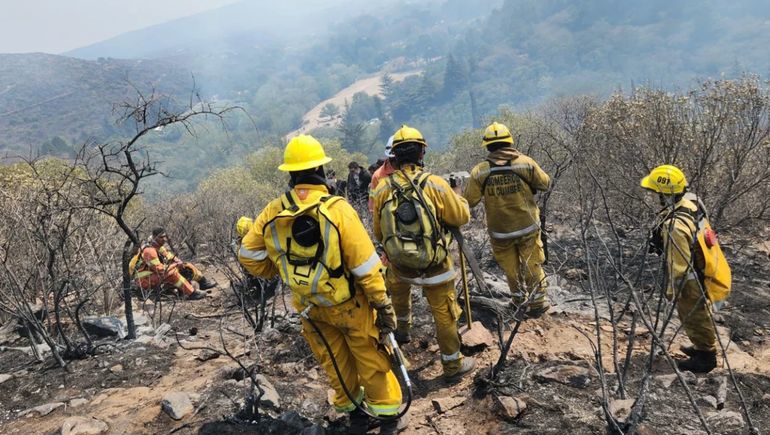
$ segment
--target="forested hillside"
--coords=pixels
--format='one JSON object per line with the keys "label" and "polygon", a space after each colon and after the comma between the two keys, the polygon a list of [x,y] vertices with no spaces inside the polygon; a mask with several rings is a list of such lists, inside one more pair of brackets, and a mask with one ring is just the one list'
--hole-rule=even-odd
{"label": "forested hillside", "polygon": [[[590,93],[602,96],[640,84],[675,90],[692,86],[699,79],[709,77],[736,77],[748,72],[765,76],[770,64],[762,49],[770,44],[767,19],[770,7],[759,0],[733,4],[722,0],[666,2],[659,0],[644,2],[596,0],[579,4],[563,0],[450,0],[430,2],[386,2],[364,13],[352,6],[344,14],[336,13],[348,3],[311,4],[291,26],[280,24],[288,9],[274,11],[277,23],[263,17],[252,23],[242,18],[260,4],[236,3],[228,8],[136,32],[71,53],[90,58],[112,52],[129,56],[148,56],[154,59],[125,61],[106,59],[88,62],[62,57],[22,55],[0,61],[0,126],[6,131],[0,139],[0,148],[17,154],[30,148],[61,155],[90,138],[107,140],[116,133],[110,106],[126,94],[126,78],[144,90],[153,85],[185,100],[194,85],[202,97],[245,109],[238,118],[230,120],[226,134],[208,128],[191,140],[173,132],[155,137],[165,170],[176,179],[165,188],[188,190],[206,173],[266,144],[280,145],[285,134],[300,128],[304,113],[356,80],[378,72],[423,71],[401,82],[383,82],[383,98],[360,94],[338,108],[343,125],[314,132],[318,136],[341,140],[347,149],[375,157],[396,126],[406,123],[420,127],[433,147],[444,148],[452,135],[479,124],[503,106],[527,110],[554,96]],[[215,24],[197,33],[208,18],[212,24],[231,16],[241,16],[229,31]],[[172,157],[183,148],[195,158],[182,163]],[[300,30],[281,33],[283,27]]]}

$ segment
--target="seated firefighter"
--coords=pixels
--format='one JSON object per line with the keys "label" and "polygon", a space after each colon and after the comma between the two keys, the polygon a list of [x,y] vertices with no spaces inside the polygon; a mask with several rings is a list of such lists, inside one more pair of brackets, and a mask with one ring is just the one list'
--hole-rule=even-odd
{"label": "seated firefighter", "polygon": [[[359,406],[380,417],[397,415],[402,399],[399,383],[391,369],[391,362],[381,343],[384,335],[395,330],[396,319],[381,273],[381,263],[361,221],[351,205],[343,198],[329,194],[323,165],[331,161],[318,141],[305,134],[292,139],[285,148],[284,161],[277,169],[290,173],[290,190],[272,201],[262,210],[243,239],[238,258],[250,274],[268,279],[278,275],[291,290],[293,306],[301,314],[302,332],[316,358],[325,370],[335,393],[333,403],[338,412],[350,412],[350,433],[368,433],[368,417]],[[399,420],[393,417],[380,426],[380,433],[396,434]],[[333,360],[338,364],[340,377],[335,370]]]}
{"label": "seated firefighter", "polygon": [[[132,259],[129,265],[129,271],[135,278],[139,287],[146,291],[163,284],[171,285],[190,300],[199,300],[205,297],[206,293],[202,291],[217,286],[215,282],[208,280],[197,267],[188,262],[184,262],[175,255],[166,245],[168,238],[167,234],[163,228],[158,227],[152,230],[152,235],[141,247],[139,251]],[[201,290],[195,290],[189,281],[197,281]]]}

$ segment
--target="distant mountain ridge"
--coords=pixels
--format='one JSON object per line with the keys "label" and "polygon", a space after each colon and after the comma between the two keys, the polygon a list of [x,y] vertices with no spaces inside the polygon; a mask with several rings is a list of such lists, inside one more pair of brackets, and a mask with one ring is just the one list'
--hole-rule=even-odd
{"label": "distant mountain ridge", "polygon": [[268,43],[283,44],[318,35],[327,29],[327,24],[318,24],[332,22],[337,17],[349,16],[372,6],[365,3],[348,0],[286,0],[279,2],[264,0],[245,0],[216,9],[174,20],[127,33],[64,53],[68,56],[91,60],[106,57],[126,59],[153,58],[182,54],[191,51],[201,52],[220,47],[222,43],[231,38],[246,38],[253,43]]}
{"label": "distant mountain ridge", "polygon": [[30,54],[0,54],[0,150],[25,153],[31,144],[35,149],[45,142],[58,137],[69,144],[80,143],[94,136],[101,139],[115,132],[113,105],[136,93],[131,86],[146,91],[152,87],[169,94],[182,96],[188,94],[193,84],[189,72],[171,63],[159,60],[148,61],[116,60],[89,61],[48,54],[34,53]]}

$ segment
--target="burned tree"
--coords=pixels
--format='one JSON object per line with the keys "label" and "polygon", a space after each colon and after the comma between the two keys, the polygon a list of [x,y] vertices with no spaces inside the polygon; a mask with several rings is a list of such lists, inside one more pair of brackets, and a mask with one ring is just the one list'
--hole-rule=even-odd
{"label": "burned tree", "polygon": [[122,290],[128,327],[128,338],[135,338],[131,296],[131,279],[128,268],[131,257],[141,246],[139,231],[144,219],[130,217],[128,212],[133,199],[142,194],[141,187],[147,178],[161,174],[157,161],[151,158],[149,150],[143,145],[143,141],[151,132],[175,125],[181,126],[190,135],[196,135],[195,120],[212,118],[226,127],[224,115],[239,108],[233,107],[220,108],[202,100],[194,90],[187,105],[181,105],[170,96],[159,93],[153,90],[146,94],[136,88],[136,100],[120,103],[115,109],[119,115],[118,123],[133,128],[134,135],[124,140],[95,145],[82,165],[86,174],[81,180],[91,199],[90,208],[110,218],[115,222],[126,237],[121,258]]}

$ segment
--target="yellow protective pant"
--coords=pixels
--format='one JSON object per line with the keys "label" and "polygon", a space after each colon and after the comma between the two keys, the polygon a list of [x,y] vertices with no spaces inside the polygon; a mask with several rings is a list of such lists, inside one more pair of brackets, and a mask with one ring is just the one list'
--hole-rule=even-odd
{"label": "yellow protective pant", "polygon": [[196,282],[200,281],[203,276],[203,274],[196,266],[188,262],[184,262],[180,268],[180,273],[182,268],[188,271],[184,273],[191,278],[189,279]]}
{"label": "yellow protective pant", "polygon": [[696,350],[714,352],[717,350],[716,343],[716,334],[711,317],[711,304],[704,298],[697,280],[689,280],[685,284],[677,300],[677,311],[684,330]]}
{"label": "yellow protective pant", "polygon": [[[331,348],[345,384],[356,400],[361,400],[361,392],[363,387],[363,398],[371,411],[379,415],[397,415],[402,399],[401,390],[397,379],[391,370],[391,362],[386,352],[378,347],[379,332],[374,323],[376,315],[363,294],[359,293],[352,299],[333,307],[314,307],[310,310],[309,315],[321,332]],[[334,405],[338,412],[351,412],[356,408],[346,394],[335,371],[327,350],[318,334],[305,318],[301,318],[304,336],[309,344],[316,358],[325,370],[335,392]]]}
{"label": "yellow protective pant", "polygon": [[495,260],[505,272],[514,303],[519,304],[527,300],[529,293],[533,291],[538,292],[533,297],[528,309],[540,309],[549,305],[546,292],[547,284],[542,266],[545,259],[542,242],[540,238],[540,231],[521,238],[511,239],[490,239]]}
{"label": "yellow protective pant", "polygon": [[[427,299],[431,309],[434,321],[444,374],[446,376],[452,376],[461,368],[463,356],[460,352],[460,338],[458,332],[457,321],[462,311],[458,305],[456,299],[454,280],[434,285],[423,285],[423,294]],[[397,274],[393,267],[389,266],[386,272],[386,286],[391,298],[398,322],[398,329],[406,333],[411,327],[412,322],[411,315],[411,284],[403,281]]]}

